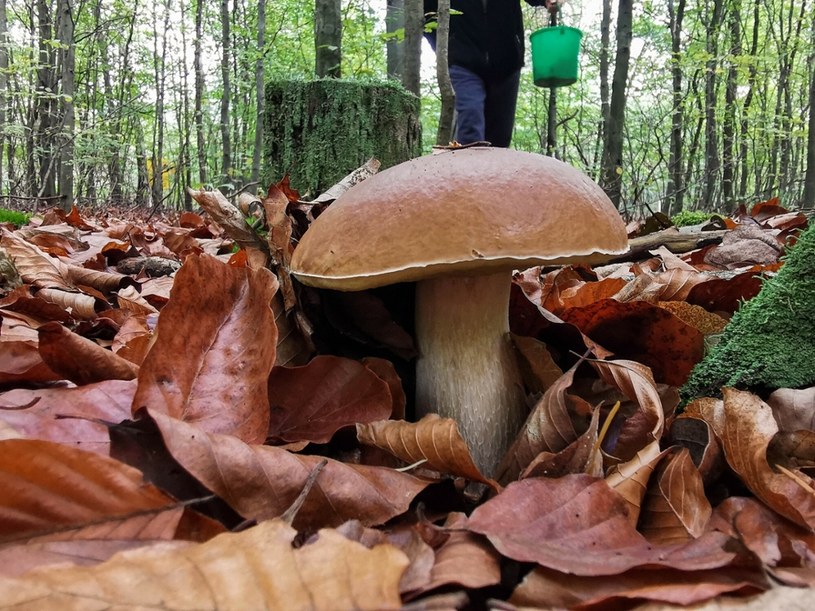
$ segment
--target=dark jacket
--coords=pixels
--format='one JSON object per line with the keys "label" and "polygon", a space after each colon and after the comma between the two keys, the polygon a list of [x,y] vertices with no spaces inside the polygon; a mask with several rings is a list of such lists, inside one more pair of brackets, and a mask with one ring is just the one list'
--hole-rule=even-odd
{"label": "dark jacket", "polygon": [[[524,63],[524,33],[520,0],[451,0],[450,34],[449,43],[449,65],[457,65],[468,69],[483,77],[504,77],[521,68]],[[424,0],[425,17],[428,22],[436,20],[437,0]],[[434,30],[426,36],[434,50],[436,39]],[[529,5],[542,6],[546,0],[525,0]]]}

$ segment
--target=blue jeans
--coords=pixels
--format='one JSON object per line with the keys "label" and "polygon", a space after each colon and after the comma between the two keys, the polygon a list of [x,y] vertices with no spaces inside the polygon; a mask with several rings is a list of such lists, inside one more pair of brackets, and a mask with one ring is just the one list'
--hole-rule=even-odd
{"label": "blue jeans", "polygon": [[520,77],[520,69],[505,77],[486,79],[467,69],[456,65],[450,65],[449,72],[456,99],[455,138],[461,145],[485,140],[498,147],[506,147],[510,145],[514,124],[516,106]]}

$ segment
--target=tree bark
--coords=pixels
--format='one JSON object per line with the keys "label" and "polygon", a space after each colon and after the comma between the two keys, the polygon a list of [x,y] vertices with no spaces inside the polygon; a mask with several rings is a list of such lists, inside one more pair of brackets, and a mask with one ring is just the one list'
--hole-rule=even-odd
{"label": "tree bark", "polygon": [[50,3],[46,0],[38,0],[36,5],[39,36],[39,51],[37,76],[36,101],[31,125],[34,129],[33,156],[38,177],[32,183],[37,184],[37,197],[50,198],[56,196],[55,166],[57,146],[55,130],[55,103],[54,94],[57,84],[54,48],[51,42],[53,35],[53,16],[50,10]]}
{"label": "tree bark", "polygon": [[633,15],[632,0],[619,0],[616,32],[617,46],[611,96],[604,148],[601,179],[600,184],[616,207],[620,208],[623,165],[622,155],[623,149],[623,133],[627,92],[627,85],[631,48]]}
{"label": "tree bark", "polygon": [[808,131],[807,142],[806,166],[802,204],[806,207],[812,207],[815,202],[815,21],[813,19],[810,34],[810,46],[811,50],[808,58],[809,76],[808,98],[809,102]]}
{"label": "tree bark", "polygon": [[60,112],[62,118],[60,136],[58,179],[60,203],[63,210],[70,211],[73,205],[74,193],[74,133],[75,111],[74,107],[75,67],[74,21],[70,0],[59,0],[58,5],[59,40],[61,45],[60,54],[61,81]]}
{"label": "tree bark", "polygon": [[421,93],[420,69],[421,65],[421,45],[424,23],[423,0],[404,0],[405,8],[404,70],[402,76],[402,84],[404,88],[419,97]]}
{"label": "tree bark", "polygon": [[453,123],[455,104],[455,95],[449,74],[448,53],[448,45],[450,29],[450,0],[439,0],[437,12],[438,23],[436,37],[436,73],[441,99],[441,106],[436,141],[436,145],[445,146],[453,140]]}
{"label": "tree bark", "polygon": [[232,171],[232,150],[230,132],[230,107],[232,94],[230,77],[231,65],[231,44],[229,0],[221,0],[220,8],[221,26],[221,39],[222,53],[221,62],[222,92],[220,110],[220,123],[222,155],[222,161],[221,174],[222,178],[221,191],[228,192]]}
{"label": "tree bark", "polygon": [[259,179],[262,153],[263,148],[265,103],[264,80],[264,70],[266,19],[266,0],[258,0],[258,6],[257,57],[255,67],[255,83],[256,105],[255,133],[251,179],[251,183],[257,183]]}
{"label": "tree bark", "polygon": [[[557,135],[557,87],[550,87],[549,90],[547,120],[547,131],[546,156],[556,157]],[[550,13],[549,18],[550,26],[557,26],[557,13]]]}
{"label": "tree bark", "polygon": [[735,146],[736,109],[738,78],[738,69],[737,62],[741,55],[741,16],[738,3],[733,3],[730,7],[729,19],[730,46],[725,93],[725,99],[724,120],[722,128],[722,191],[723,199],[722,203],[725,210],[733,210],[735,202],[735,175],[736,161],[734,152]]}
{"label": "tree bark", "polygon": [[706,34],[706,51],[709,58],[706,63],[705,88],[705,152],[704,175],[704,190],[702,196],[702,209],[709,210],[714,208],[714,198],[721,180],[720,173],[720,162],[718,142],[717,100],[716,96],[717,84],[718,54],[719,47],[718,42],[719,31],[721,27],[723,11],[723,0],[713,0],[713,8],[705,24]]}
{"label": "tree bark", "polygon": [[159,49],[158,17],[156,12],[153,17],[154,49],[154,74],[156,89],[155,122],[153,136],[152,171],[151,201],[154,208],[160,206],[163,200],[164,150],[164,132],[165,128],[164,107],[165,82],[166,76],[167,33],[169,28],[170,0],[166,0],[164,19],[162,23],[161,44]]}
{"label": "tree bark", "polygon": [[684,197],[683,144],[684,116],[684,98],[682,90],[682,80],[683,75],[681,63],[682,43],[682,28],[685,12],[685,0],[679,0],[675,8],[673,0],[668,3],[670,22],[672,55],[671,60],[672,90],[672,109],[668,177],[668,184],[662,210],[666,215],[671,216],[682,210]]}
{"label": "tree bark", "polygon": [[[755,62],[751,62],[748,69],[747,89],[741,109],[741,120],[739,132],[740,146],[739,157],[741,161],[740,179],[738,191],[741,197],[745,197],[747,193],[747,184],[749,173],[748,148],[748,133],[749,123],[748,114],[754,98],[757,75],[757,67]],[[750,49],[748,53],[752,58],[758,54],[760,23],[760,3],[755,3],[753,7],[752,34]]]}
{"label": "tree bark", "polygon": [[315,73],[318,78],[330,77],[335,78],[341,78],[341,40],[342,36],[341,17],[341,0],[316,0],[315,4],[314,25],[315,55]]}
{"label": "tree bark", "polygon": [[194,119],[196,134],[197,156],[199,181],[203,186],[207,181],[207,168],[206,145],[203,121],[203,113],[204,79],[202,63],[202,50],[201,43],[203,35],[203,10],[204,0],[196,0],[195,32],[194,45],[194,64],[195,82],[194,105]]}
{"label": "tree bark", "polygon": [[[388,78],[398,81],[400,81],[404,73],[405,55],[404,47],[405,27],[405,0],[387,0],[386,17],[386,33],[390,36],[386,45],[387,63],[387,74]],[[401,36],[398,35],[401,30]]]}

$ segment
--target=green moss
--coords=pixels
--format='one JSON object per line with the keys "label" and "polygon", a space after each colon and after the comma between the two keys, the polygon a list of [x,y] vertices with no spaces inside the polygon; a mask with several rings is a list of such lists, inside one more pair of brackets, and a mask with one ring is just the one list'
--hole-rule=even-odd
{"label": "green moss", "polygon": [[713,213],[701,211],[682,210],[682,211],[671,217],[671,222],[677,227],[690,226],[703,223],[713,217]]}
{"label": "green moss", "polygon": [[372,157],[377,157],[385,168],[419,155],[421,151],[421,129],[419,119],[419,99],[406,91],[397,83],[334,79],[322,79],[311,81],[273,81],[266,85],[265,172],[264,178],[267,182],[278,181],[288,173],[293,188],[316,195],[328,188]]}
{"label": "green moss", "polygon": [[720,389],[724,386],[756,390],[803,387],[815,384],[815,223],[801,234],[778,274],[766,282],[760,292],[737,311],[724,331],[720,341],[696,367],[681,391],[683,403],[702,396],[720,396]]}
{"label": "green moss", "polygon": [[0,223],[11,223],[17,227],[21,227],[29,222],[30,215],[25,213],[3,208],[0,208]]}

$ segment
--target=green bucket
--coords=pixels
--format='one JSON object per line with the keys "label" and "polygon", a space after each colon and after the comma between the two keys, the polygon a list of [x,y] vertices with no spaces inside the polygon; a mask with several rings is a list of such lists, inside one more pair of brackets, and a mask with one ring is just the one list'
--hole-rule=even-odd
{"label": "green bucket", "polygon": [[578,63],[582,31],[574,27],[562,26],[543,27],[530,35],[533,66],[533,76],[534,84],[541,87],[558,87],[570,85],[577,81],[578,75]]}

